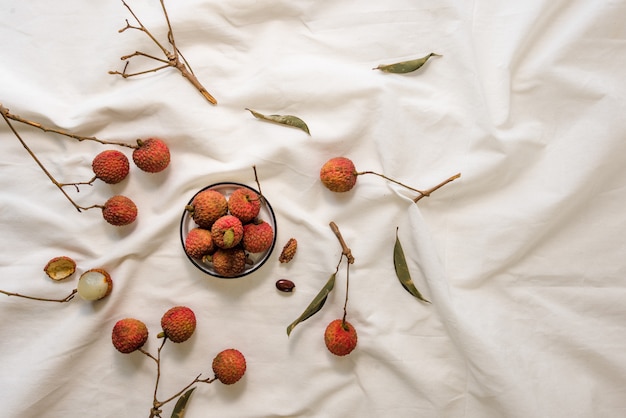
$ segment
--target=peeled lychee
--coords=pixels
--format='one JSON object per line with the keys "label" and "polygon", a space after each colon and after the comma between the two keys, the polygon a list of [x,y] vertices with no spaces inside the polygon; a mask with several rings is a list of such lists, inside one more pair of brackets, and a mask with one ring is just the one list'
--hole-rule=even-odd
{"label": "peeled lychee", "polygon": [[279,263],[286,263],[290,262],[293,258],[296,252],[297,248],[297,240],[294,238],[290,238],[287,242],[283,248],[279,257]]}
{"label": "peeled lychee", "polygon": [[196,318],[194,313],[190,308],[183,306],[177,306],[168,310],[163,316],[161,320],[161,324],[163,331],[163,335],[165,336],[173,342],[178,343],[184,342],[192,336],[196,327]]}
{"label": "peeled lychee", "polygon": [[211,235],[211,231],[209,230],[197,227],[190,230],[185,239],[185,251],[190,257],[199,259],[214,252],[215,248]]}
{"label": "peeled lychee", "polygon": [[122,353],[131,353],[142,347],[148,339],[148,330],[146,325],[142,321],[132,318],[126,318],[118,321],[114,326],[112,332],[112,342],[115,348]]}
{"label": "peeled lychee", "polygon": [[224,384],[229,385],[234,384],[242,378],[246,370],[246,360],[242,353],[235,349],[231,348],[222,351],[216,355],[212,363],[212,368],[217,379]]}
{"label": "peeled lychee", "polygon": [[138,212],[135,204],[130,198],[120,195],[116,195],[106,201],[102,209],[102,213],[105,220],[110,224],[117,226],[122,226],[127,225],[135,221]]}
{"label": "peeled lychee", "polygon": [[97,269],[91,269],[86,271],[80,276],[77,287],[77,292],[84,300],[93,301],[101,299],[107,296],[111,293],[113,284],[109,273],[102,269],[95,268]]}
{"label": "peeled lychee", "polygon": [[232,192],[228,199],[228,207],[230,214],[240,219],[243,224],[250,222],[257,217],[260,211],[261,201],[261,197],[255,192],[250,189],[243,187],[241,187]]}
{"label": "peeled lychee", "polygon": [[60,257],[55,257],[48,261],[48,262],[44,268],[44,270],[48,276],[52,279],[57,281],[65,279],[73,275],[76,269],[76,264],[74,260],[69,257],[65,256],[58,256]]}
{"label": "peeled lychee", "polygon": [[146,172],[155,173],[162,171],[170,164],[170,152],[168,147],[162,139],[152,138],[145,140],[137,140],[138,146],[133,152],[132,157],[137,167]]}
{"label": "peeled lychee", "polygon": [[195,196],[190,205],[188,205],[186,209],[190,212],[195,223],[201,228],[210,229],[214,222],[221,217],[227,214],[228,208],[227,198],[221,193],[215,190],[208,189],[200,192]]}
{"label": "peeled lychee", "polygon": [[320,171],[320,178],[323,184],[330,190],[336,192],[346,192],[352,189],[356,183],[358,173],[357,172],[354,164],[350,159],[343,157],[336,157],[327,161],[322,167]]}
{"label": "peeled lychee", "polygon": [[230,215],[224,215],[215,221],[211,228],[211,234],[215,245],[220,248],[227,249],[236,246],[243,239],[243,226],[241,221],[237,217]]}
{"label": "peeled lychee", "polygon": [[273,242],[274,234],[273,228],[268,222],[261,220],[256,221],[243,226],[243,236],[242,243],[244,250],[253,253],[259,253],[265,251],[271,247]]}
{"label": "peeled lychee", "polygon": [[355,328],[348,322],[341,319],[336,319],[328,325],[325,331],[324,338],[326,346],[331,353],[338,356],[344,356],[353,351],[357,344],[357,334]]}
{"label": "peeled lychee", "polygon": [[217,274],[226,277],[234,277],[239,275],[245,271],[246,263],[246,255],[244,250],[239,247],[228,249],[224,249],[218,248],[216,252],[210,257],[214,269]]}
{"label": "peeled lychee", "polygon": [[117,150],[105,150],[97,155],[92,162],[92,168],[96,177],[108,184],[116,184],[125,179],[129,172],[129,161],[125,154]]}

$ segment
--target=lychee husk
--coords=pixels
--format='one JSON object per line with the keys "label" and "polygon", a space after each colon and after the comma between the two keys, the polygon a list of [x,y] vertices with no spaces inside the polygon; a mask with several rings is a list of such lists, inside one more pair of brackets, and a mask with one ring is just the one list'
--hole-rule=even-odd
{"label": "lychee husk", "polygon": [[148,338],[148,330],[146,325],[141,321],[134,318],[126,318],[118,321],[114,326],[112,332],[112,342],[115,348],[122,353],[126,354],[136,351],[144,345]]}
{"label": "lychee husk", "polygon": [[103,218],[110,224],[116,226],[122,226],[130,224],[135,221],[138,213],[137,207],[131,199],[125,196],[120,195],[116,195],[106,201],[102,209]]}
{"label": "lychee husk", "polygon": [[156,138],[150,138],[146,140],[137,140],[138,147],[133,152],[132,157],[135,165],[143,171],[151,173],[155,173],[163,171],[170,164],[170,152],[168,147],[163,140]]}
{"label": "lychee husk", "polygon": [[228,208],[227,198],[221,193],[215,190],[208,189],[200,192],[194,197],[190,205],[188,205],[186,209],[190,212],[195,223],[201,228],[210,229],[215,221],[221,217],[227,214]]}
{"label": "lychee husk", "polygon": [[291,261],[295,255],[297,248],[298,244],[296,238],[290,238],[287,242],[283,248],[279,257],[279,263],[287,263]]}
{"label": "lychee husk", "polygon": [[353,351],[357,344],[357,334],[355,328],[348,322],[341,319],[335,319],[327,327],[325,331],[324,338],[325,344],[328,350],[333,354],[339,356],[344,356]]}
{"label": "lychee husk", "polygon": [[225,277],[234,277],[242,274],[245,270],[247,257],[244,250],[240,247],[237,247],[229,249],[224,249],[218,248],[216,252],[209,258],[203,258],[204,262],[209,261],[212,263],[214,271],[219,275]]}
{"label": "lychee husk", "polygon": [[222,383],[228,385],[234,384],[242,378],[245,373],[247,367],[244,355],[236,349],[231,348],[222,351],[213,359],[212,366],[216,378]]}
{"label": "lychee husk", "polygon": [[190,230],[185,239],[185,246],[184,246],[186,254],[193,258],[200,259],[205,256],[211,254],[215,251],[215,246],[211,235],[211,231],[206,229],[197,227]]}
{"label": "lychee husk", "polygon": [[76,264],[74,260],[69,257],[65,256],[58,256],[60,257],[55,257],[48,261],[48,262],[44,268],[44,270],[51,279],[56,281],[63,280],[73,275],[76,270]]}
{"label": "lychee husk", "polygon": [[346,192],[352,189],[356,183],[358,173],[357,172],[354,164],[350,159],[343,157],[336,157],[327,161],[322,167],[320,171],[320,179],[325,186],[330,190],[334,192]]}
{"label": "lychee husk", "polygon": [[239,218],[232,215],[224,215],[214,222],[211,228],[211,235],[214,243],[217,247],[225,249],[232,248],[239,244],[243,237],[243,226]]}
{"label": "lychee husk", "polygon": [[97,155],[92,162],[92,168],[97,178],[109,184],[117,184],[126,178],[129,172],[129,161],[125,154],[117,150],[105,150]]}
{"label": "lychee husk", "polygon": [[92,301],[103,299],[112,292],[113,282],[108,272],[103,269],[95,268],[86,271],[80,276],[77,287],[77,292],[82,299]]}
{"label": "lychee husk", "polygon": [[268,250],[272,245],[274,237],[274,231],[271,225],[267,221],[259,220],[252,223],[247,224],[243,226],[243,234],[242,243],[244,250],[253,253],[259,253]]}
{"label": "lychee husk", "polygon": [[231,215],[235,216],[241,220],[244,224],[252,221],[259,215],[261,204],[261,197],[256,193],[250,189],[243,187],[241,187],[232,192],[228,199],[228,209]]}
{"label": "lychee husk", "polygon": [[163,335],[165,336],[173,342],[180,343],[189,339],[193,334],[196,328],[196,317],[194,313],[190,308],[183,306],[177,306],[168,310],[161,318],[161,324],[163,331]]}

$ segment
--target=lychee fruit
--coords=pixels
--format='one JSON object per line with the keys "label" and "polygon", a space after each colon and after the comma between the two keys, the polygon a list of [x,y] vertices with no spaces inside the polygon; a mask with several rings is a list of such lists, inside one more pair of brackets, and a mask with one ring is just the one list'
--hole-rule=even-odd
{"label": "lychee fruit", "polygon": [[211,234],[215,245],[220,248],[227,249],[236,246],[243,239],[243,226],[241,221],[236,217],[232,215],[224,215],[215,221],[211,228]]}
{"label": "lychee fruit", "polygon": [[297,240],[294,238],[290,238],[287,242],[283,248],[279,257],[279,263],[286,263],[290,262],[293,258],[297,250]]}
{"label": "lychee fruit", "polygon": [[117,150],[105,150],[97,155],[92,162],[92,168],[97,178],[109,184],[116,184],[125,179],[129,172],[129,161],[125,154]]}
{"label": "lychee fruit", "polygon": [[257,217],[260,211],[261,203],[261,197],[255,192],[250,189],[243,187],[241,187],[232,192],[228,199],[228,209],[231,215],[235,216],[241,220],[243,224],[250,222]]}
{"label": "lychee fruit", "polygon": [[268,222],[261,220],[254,221],[243,226],[243,234],[242,243],[244,250],[253,253],[259,253],[267,250],[272,246],[274,237],[274,231],[272,227]]}
{"label": "lychee fruit", "polygon": [[104,218],[110,225],[121,226],[127,225],[135,221],[138,211],[134,202],[128,197],[120,195],[116,195],[107,200],[102,208],[102,213]]}
{"label": "lychee fruit", "polygon": [[228,209],[228,205],[226,197],[218,191],[209,189],[200,192],[194,197],[190,205],[188,205],[186,209],[190,212],[195,223],[201,228],[210,229],[214,222],[221,217],[227,214]]}
{"label": "lychee fruit", "polygon": [[229,249],[224,249],[218,248],[214,254],[210,258],[214,270],[218,275],[226,277],[234,277],[239,275],[245,271],[246,265],[246,259],[247,257],[244,250],[240,247],[237,247]]}
{"label": "lychee fruit", "polygon": [[146,172],[155,173],[163,171],[170,164],[170,152],[168,147],[163,140],[155,138],[150,138],[146,140],[137,140],[138,148],[134,149],[132,156],[133,160],[137,167]]}
{"label": "lychee fruit", "polygon": [[348,322],[341,319],[336,319],[327,326],[324,336],[325,344],[329,351],[333,354],[339,356],[344,356],[353,351],[357,344],[357,334],[355,328]]}
{"label": "lychee fruit", "polygon": [[86,271],[80,276],[77,287],[77,293],[85,300],[92,301],[99,300],[107,296],[111,293],[113,284],[112,280],[108,272],[102,269],[97,268],[95,269],[91,269]]}
{"label": "lychee fruit", "polygon": [[350,159],[343,157],[336,157],[327,161],[322,167],[320,171],[320,178],[323,184],[330,190],[334,192],[346,192],[352,189],[356,183],[358,173],[357,172],[354,164]]}
{"label": "lychee fruit", "polygon": [[222,351],[213,359],[212,368],[216,378],[222,383],[228,385],[234,384],[242,378],[246,370],[246,361],[244,355],[236,349],[231,348]]}
{"label": "lychee fruit", "polygon": [[211,231],[209,230],[197,227],[190,230],[185,239],[185,251],[190,257],[200,259],[204,256],[214,252],[215,248],[211,235]]}
{"label": "lychee fruit", "polygon": [[139,320],[132,318],[127,318],[117,321],[112,330],[112,342],[115,348],[122,353],[131,353],[142,347],[148,339],[148,330],[146,324]]}
{"label": "lychee fruit", "polygon": [[183,306],[177,306],[168,310],[163,316],[161,320],[161,325],[163,330],[163,334],[159,336],[164,336],[171,340],[172,342],[179,343],[186,341],[193,335],[196,327],[196,318],[194,313],[190,308]]}
{"label": "lychee fruit", "polygon": [[50,259],[44,268],[44,270],[48,276],[52,279],[57,281],[65,279],[73,275],[76,269],[76,264],[74,260],[69,257],[65,256],[53,257],[55,258]]}

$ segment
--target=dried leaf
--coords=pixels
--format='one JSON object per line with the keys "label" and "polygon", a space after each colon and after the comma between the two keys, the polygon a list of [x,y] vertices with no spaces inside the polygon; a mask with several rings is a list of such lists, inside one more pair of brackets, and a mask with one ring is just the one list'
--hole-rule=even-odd
{"label": "dried leaf", "polygon": [[435,53],[431,53],[422,58],[384,65],[382,64],[373,69],[375,69],[390,73],[407,73],[415,71],[421,67],[427,62],[430,57],[435,56],[442,56]]}
{"label": "dried leaf", "polygon": [[335,282],[336,273],[333,273],[322,289],[320,291],[299,317],[286,328],[288,337],[295,326],[309,318],[319,311],[325,303],[328,295],[333,289]]}
{"label": "dried leaf", "polygon": [[246,108],[252,115],[258,119],[268,121],[279,124],[295,127],[300,129],[310,135],[309,129],[307,125],[303,120],[298,117],[291,115],[265,115],[248,108]]}
{"label": "dried leaf", "polygon": [[393,255],[394,259],[394,265],[397,277],[404,288],[412,295],[423,302],[430,303],[427,299],[425,299],[416,287],[412,280],[401,244],[398,237],[398,229],[396,229],[396,238]]}
{"label": "dried leaf", "polygon": [[185,392],[177,401],[172,413],[171,418],[183,418],[185,413],[187,404],[192,393],[195,389],[195,386]]}

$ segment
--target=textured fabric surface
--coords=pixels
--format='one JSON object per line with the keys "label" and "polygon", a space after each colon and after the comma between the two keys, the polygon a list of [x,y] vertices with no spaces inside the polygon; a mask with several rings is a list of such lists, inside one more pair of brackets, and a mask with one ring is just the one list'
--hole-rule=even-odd
{"label": "textured fabric surface", "polygon": [[[105,268],[115,281],[112,295],[100,301],[41,302],[0,295],[0,406],[5,417],[148,417],[157,373],[154,361],[141,353],[121,354],[110,343],[114,322],[128,316],[143,320],[151,331],[144,350],[157,354],[161,315],[173,306],[184,305],[195,311],[198,327],[190,341],[163,347],[159,400],[173,395],[199,375],[211,377],[211,360],[221,349],[237,348],[247,357],[247,373],[236,385],[199,384],[188,405],[186,417],[457,417],[461,418],[582,417],[612,418],[626,416],[626,281],[624,208],[626,204],[626,82],[626,5],[619,1],[441,1],[190,0],[165,3],[178,47],[200,81],[219,103],[211,105],[173,68],[124,79],[107,71],[124,69],[120,56],[140,51],[156,56],[161,52],[143,32],[118,29],[137,23],[121,1],[3,1],[0,5],[0,36],[4,58],[0,71],[0,103],[15,115],[76,134],[129,143],[152,136],[163,138],[171,150],[171,165],[159,174],[145,174],[133,166],[124,183],[63,188],[81,206],[99,205],[115,193],[130,196],[140,209],[136,223],[121,228],[106,224],[97,209],[78,212],[31,158],[4,121],[0,119],[0,290],[60,299],[76,287],[78,275],[91,268]],[[198,270],[183,253],[179,231],[185,205],[198,190],[213,183],[232,181],[256,187],[252,165],[277,218],[277,246],[265,265],[247,277],[229,280],[214,278]],[[65,183],[89,180],[93,156],[108,147],[89,140],[81,142],[15,122],[11,123],[53,177]],[[327,323],[342,316],[347,281],[345,260],[338,269],[335,287],[322,310],[286,335],[286,326],[297,318],[335,270],[342,250],[328,223],[336,222],[356,261],[350,266],[348,319],[358,331],[358,346],[348,357],[335,357],[325,349],[323,334]],[[374,175],[361,175],[352,191],[336,195],[324,188],[318,177],[321,164],[336,155],[351,158],[359,171],[374,171],[424,190],[459,172],[463,176],[415,204],[416,193]],[[129,0],[128,6],[167,49],[167,24],[158,0]],[[421,303],[403,289],[394,273],[393,252],[397,229],[414,283],[432,304]],[[63,254],[77,261],[77,275],[55,283],[42,272],[47,260]],[[388,74],[372,69],[379,65],[419,58],[431,52],[439,53],[413,74]],[[245,108],[268,114],[297,115],[307,123],[311,133],[255,119]],[[291,236],[299,240],[298,252],[290,264],[278,263],[279,251]],[[154,61],[131,58],[128,72],[154,68]],[[294,293],[279,293],[273,283],[286,278],[297,284]],[[163,407],[163,416],[171,416],[172,402]]]}

